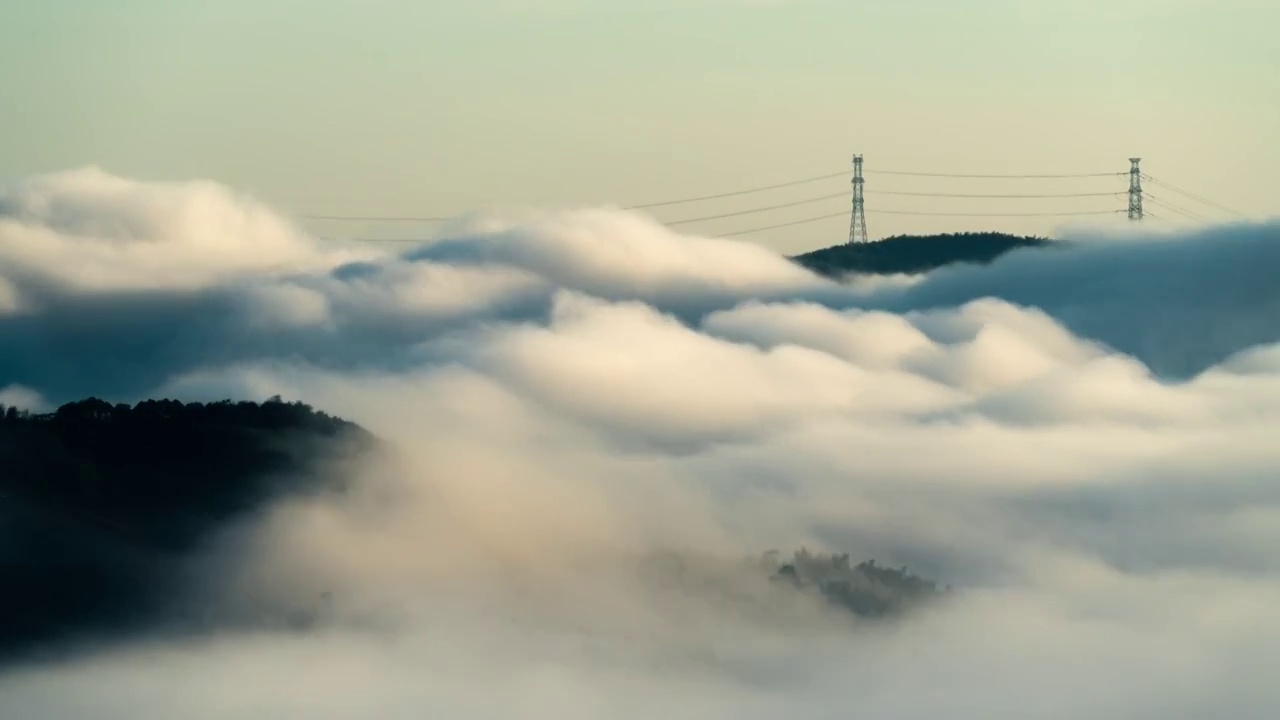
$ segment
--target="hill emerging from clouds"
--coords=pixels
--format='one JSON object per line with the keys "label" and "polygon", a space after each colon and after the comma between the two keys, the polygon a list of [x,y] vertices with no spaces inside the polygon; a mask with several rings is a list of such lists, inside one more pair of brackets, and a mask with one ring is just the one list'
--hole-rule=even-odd
{"label": "hill emerging from clouds", "polygon": [[[257,605],[232,580],[235,556],[210,559],[209,547],[238,523],[263,517],[280,501],[329,493],[337,500],[357,485],[359,464],[385,445],[358,425],[277,397],[264,403],[223,401],[211,403],[148,400],[131,407],[93,398],[65,404],[49,415],[0,407],[0,586],[0,662],[31,656],[56,658],[99,644],[157,634],[212,632],[233,627],[305,628],[322,619],[332,593]],[[864,618],[892,616],[942,594],[935,584],[902,570],[877,567],[873,561],[850,566],[849,557],[799,552],[784,564],[772,552],[752,564],[757,575],[789,594],[793,590]],[[226,603],[241,606],[229,614]]]}
{"label": "hill emerging from clouds", "polygon": [[116,406],[95,398],[67,404],[48,415],[31,415],[13,408],[0,408],[0,586],[0,659],[33,648],[109,638],[121,632],[164,624],[189,568],[187,559],[227,525],[264,509],[273,499],[342,488],[352,473],[343,462],[374,450],[376,440],[358,426],[320,413],[301,403],[182,403],[171,399]]}
{"label": "hill emerging from clouds", "polygon": [[1045,238],[1019,236],[1001,233],[989,232],[985,233],[956,233],[936,235],[903,235],[886,238],[875,242],[837,245],[794,256],[792,260],[813,271],[829,277],[838,277],[851,274],[868,274],[883,275],[924,273],[950,264],[965,263],[986,264],[1015,249],[1046,247],[1055,242]]}

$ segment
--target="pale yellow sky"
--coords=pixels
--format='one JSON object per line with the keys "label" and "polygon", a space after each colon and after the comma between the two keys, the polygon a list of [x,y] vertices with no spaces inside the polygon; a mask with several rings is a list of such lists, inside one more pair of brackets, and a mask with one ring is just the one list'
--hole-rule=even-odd
{"label": "pale yellow sky", "polygon": [[[1051,233],[1063,223],[1055,218],[942,218],[882,212],[1049,212],[1124,208],[1124,197],[1007,200],[878,196],[877,191],[1020,194],[1124,191],[1123,179],[997,182],[875,176],[877,169],[983,173],[1123,172],[1131,155],[1142,155],[1146,172],[1254,216],[1270,215],[1280,166],[1280,4],[1266,0],[904,0],[869,2],[854,0],[545,0],[404,3],[396,0],[49,0],[10,7],[0,28],[0,174],[8,178],[93,163],[115,173],[151,179],[212,178],[246,190],[287,211],[312,214],[441,215],[508,205],[633,204],[723,192],[843,170],[854,151],[867,156],[870,234],[983,229]],[[652,211],[665,220],[715,215],[845,192],[849,182],[839,178],[797,188]],[[845,198],[681,227],[711,234],[847,211]],[[786,253],[842,241],[849,219],[837,218],[749,236]],[[421,227],[349,227],[350,233],[420,234]],[[1230,216],[1166,192],[1174,204],[1217,219]],[[320,234],[338,234],[348,226],[311,223]]]}

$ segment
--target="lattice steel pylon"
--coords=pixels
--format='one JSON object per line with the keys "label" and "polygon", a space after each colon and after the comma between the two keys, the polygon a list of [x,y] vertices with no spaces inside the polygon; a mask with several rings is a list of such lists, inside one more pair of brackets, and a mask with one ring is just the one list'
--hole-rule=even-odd
{"label": "lattice steel pylon", "polygon": [[1130,181],[1128,196],[1128,219],[1132,222],[1139,222],[1143,220],[1143,192],[1141,183],[1142,175],[1139,167],[1141,158],[1130,158],[1131,168],[1129,173]]}
{"label": "lattice steel pylon", "polygon": [[854,176],[852,180],[853,192],[853,203],[848,243],[869,242],[866,225],[864,201],[863,157],[859,155],[853,155]]}

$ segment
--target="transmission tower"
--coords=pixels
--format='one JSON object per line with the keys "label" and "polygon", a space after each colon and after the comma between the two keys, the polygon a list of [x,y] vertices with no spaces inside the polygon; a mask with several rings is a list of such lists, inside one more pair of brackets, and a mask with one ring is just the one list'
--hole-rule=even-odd
{"label": "transmission tower", "polygon": [[1141,182],[1142,177],[1139,165],[1142,158],[1130,158],[1131,166],[1130,175],[1130,182],[1128,194],[1128,219],[1132,222],[1139,222],[1143,220],[1143,192]]}
{"label": "transmission tower", "polygon": [[853,205],[848,243],[868,242],[869,238],[867,232],[864,207],[863,157],[859,155],[853,155],[854,174],[852,182],[853,186]]}

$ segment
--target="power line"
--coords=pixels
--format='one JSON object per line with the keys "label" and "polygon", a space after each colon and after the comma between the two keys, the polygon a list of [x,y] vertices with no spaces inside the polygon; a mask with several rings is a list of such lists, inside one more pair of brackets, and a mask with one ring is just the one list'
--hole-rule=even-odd
{"label": "power line", "polygon": [[[847,170],[773,184],[708,195],[674,199],[628,206],[623,209],[640,210],[721,199],[792,187],[847,176]],[[1115,177],[1126,173],[1033,174],[965,174],[931,173],[891,170],[875,170],[866,172],[888,175],[948,178],[974,178],[995,179],[1000,178],[1025,179]],[[438,223],[451,221],[453,217],[431,216],[324,215],[305,214],[296,216],[300,219],[337,222],[409,222]],[[943,194],[892,192],[885,191],[878,194],[891,195],[909,195],[925,197],[989,197],[994,198],[1009,197],[1083,197],[1108,195],[1112,193],[1099,193],[1024,195]],[[680,223],[695,221],[691,219],[676,221]]]}
{"label": "power line", "polygon": [[966,174],[934,173],[890,170],[870,170],[867,174],[874,174],[908,176],[947,178],[987,179],[1000,179],[1004,178],[1017,179],[1083,178],[1102,177],[1114,177],[1126,175],[1127,173],[1117,172],[1095,173],[1061,174]]}
{"label": "power line", "polygon": [[1205,218],[1191,211],[1180,208],[1167,203],[1156,197],[1146,193],[1145,198],[1163,208],[1182,216],[1195,221],[1204,221]]}
{"label": "power line", "polygon": [[[1114,210],[1059,212],[996,213],[935,212],[891,210],[875,210],[872,214],[910,216],[961,217],[1047,217],[1111,215],[1124,211]],[[844,211],[781,223],[751,228],[725,233],[716,233],[720,237],[730,237],[781,228],[789,227],[844,216]],[[837,195],[727,214],[700,218],[692,218],[664,224],[668,226],[707,220],[738,216],[809,203],[836,197],[844,197],[844,193]],[[426,241],[421,238],[350,238],[354,241],[404,243]]]}
{"label": "power line", "polygon": [[624,208],[629,210],[646,209],[739,196],[759,192],[796,186],[833,178],[847,176],[847,171],[823,175],[771,185],[740,190],[705,196],[679,199],[635,205]]}
{"label": "power line", "polygon": [[765,226],[746,229],[727,233],[716,233],[720,237],[730,237],[768,230],[794,226],[829,219],[840,217],[845,217],[846,213],[842,212],[819,216],[793,221]]}
{"label": "power line", "polygon": [[[1065,193],[1053,194],[966,194],[893,191],[877,191],[873,194],[897,196],[1010,199],[1108,197],[1123,196],[1124,192]],[[708,216],[689,218],[666,222],[665,225],[672,226],[739,216],[815,203],[831,199],[847,197],[847,192],[809,198],[792,202]],[[988,215],[986,212],[979,215]]]}
{"label": "power line", "polygon": [[1202,221],[1206,219],[1197,213],[1171,204],[1164,201],[1160,198],[1152,195],[1149,193],[1145,194],[1146,199],[1166,209],[1194,220]]}
{"label": "power line", "polygon": [[1047,217],[1093,215],[1113,215],[1124,211],[1112,210],[1086,211],[1058,212],[1001,213],[967,213],[879,210],[874,210],[873,214],[880,214],[918,216],[967,217]]}
{"label": "power line", "polygon": [[[675,199],[629,206],[623,209],[632,210],[649,209],[739,196],[778,189],[782,189],[845,176],[848,172],[842,171],[837,173],[833,173],[788,181],[780,183],[703,196]],[[298,215],[301,219],[335,221],[400,222],[446,222],[453,218],[437,217],[414,217],[314,215]],[[682,222],[692,222],[696,220],[690,219]]]}
{"label": "power line", "polygon": [[[730,237],[768,230],[792,226],[845,216],[845,212],[841,212],[770,225],[745,229],[726,233],[715,233],[719,237]],[[417,242],[426,242],[421,238],[350,238],[351,241],[372,242],[408,243]]]}
{"label": "power line", "polygon": [[1143,177],[1148,180],[1166,188],[1207,205],[1237,216],[1244,216],[1244,213],[1190,192],[1154,177],[1144,173]]}
{"label": "power line", "polygon": [[[1098,210],[1076,211],[1076,213],[918,213],[908,210],[874,210],[872,214],[893,215],[928,215],[932,217],[995,218],[1034,218],[1065,217],[1065,215],[1114,215],[1118,213],[1123,213],[1123,210]],[[793,220],[789,223],[781,223],[755,228],[741,229],[741,231],[717,233],[718,237],[732,237],[755,232],[771,231],[778,228],[789,228],[793,225],[802,225],[806,223],[816,223],[820,220],[828,220],[832,218],[844,218],[846,213],[834,213],[830,215],[817,215],[817,217]]]}
{"label": "power line", "polygon": [[[917,216],[966,217],[1045,217],[1115,215],[1123,210],[1062,212],[1050,213],[949,213],[883,210],[877,210],[873,213],[892,215]],[[843,217],[847,214],[843,212],[822,215],[781,223],[749,228],[730,232],[716,233],[717,237],[731,237],[769,230],[795,226],[839,217]],[[356,241],[404,243],[426,241],[420,238],[351,238]]]}
{"label": "power line", "polygon": [[937,197],[968,198],[1066,198],[1089,197],[1117,197],[1124,194],[1123,192],[1064,193],[1060,194],[970,194],[936,193],[893,191],[873,191],[873,194],[881,195],[902,196]]}
{"label": "power line", "polygon": [[672,226],[739,216],[815,203],[831,199],[848,197],[848,193],[841,193],[828,195],[775,205],[702,217],[680,219],[664,223],[665,225]]}
{"label": "power line", "polygon": [[[671,206],[740,196],[797,186],[845,176],[843,171],[721,193],[634,205],[623,209],[637,210]],[[877,193],[884,196],[1008,199],[1114,197],[1124,193],[1114,192],[1066,193],[942,193],[886,190]],[[873,170],[878,174],[917,177],[993,179],[1004,178],[1021,179],[1120,177],[1127,173],[987,174],[935,173],[897,170]],[[985,212],[939,212],[896,210],[876,210],[885,215],[950,217],[1056,217],[1112,214],[1111,211],[1036,212],[997,213]],[[838,193],[742,210],[682,219],[666,222],[667,227],[767,212],[845,197],[847,193]],[[453,218],[436,216],[314,215],[300,215],[302,219],[329,221],[441,223]],[[798,225],[837,217],[841,214],[830,214],[725,233],[723,236],[733,236]],[[360,238],[365,241],[403,243],[421,241],[416,238]],[[1173,190],[1186,194],[1190,197],[1229,210],[1188,192],[1169,186]],[[1175,212],[1186,213],[1176,208],[1169,208]]]}

